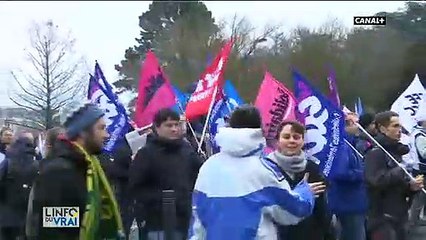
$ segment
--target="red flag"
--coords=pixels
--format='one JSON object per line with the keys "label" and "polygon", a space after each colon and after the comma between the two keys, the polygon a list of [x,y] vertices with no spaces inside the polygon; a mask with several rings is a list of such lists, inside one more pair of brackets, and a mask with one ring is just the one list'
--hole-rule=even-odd
{"label": "red flag", "polygon": [[168,79],[162,70],[154,53],[150,51],[146,55],[146,57],[142,67],[139,81],[138,94],[136,105],[135,122],[138,127],[143,127],[152,123],[154,115],[162,108],[172,108],[176,103],[176,98],[172,87]]}
{"label": "red flag", "polygon": [[217,93],[221,92],[221,90],[223,83],[223,77],[225,66],[232,48],[233,41],[231,40],[224,46],[214,60],[208,67],[202,75],[197,84],[196,90],[192,94],[190,99],[187,104],[186,109],[186,117],[189,121],[196,118],[207,114],[214,94],[214,89],[218,86]]}
{"label": "red flag", "polygon": [[283,84],[278,81],[268,72],[266,72],[262,83],[260,87],[258,95],[256,99],[255,105],[259,110],[261,114],[266,139],[269,147],[274,147],[279,124],[285,120],[295,120],[295,111],[296,101],[294,96],[291,91],[286,88]]}

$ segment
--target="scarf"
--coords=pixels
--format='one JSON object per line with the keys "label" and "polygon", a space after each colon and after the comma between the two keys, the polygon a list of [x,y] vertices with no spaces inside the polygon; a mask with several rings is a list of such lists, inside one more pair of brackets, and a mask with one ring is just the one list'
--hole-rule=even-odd
{"label": "scarf", "polygon": [[301,154],[292,156],[287,156],[282,154],[278,151],[277,150],[269,154],[269,158],[274,161],[286,172],[292,174],[303,172],[305,170],[307,162],[305,155],[305,154],[302,150]]}
{"label": "scarf", "polygon": [[80,233],[79,240],[114,239],[123,235],[123,225],[120,214],[118,209],[118,205],[110,185],[100,164],[98,159],[94,156],[89,154],[78,143],[72,142],[84,156],[88,166],[86,173],[86,185],[88,193],[88,199],[80,229]]}

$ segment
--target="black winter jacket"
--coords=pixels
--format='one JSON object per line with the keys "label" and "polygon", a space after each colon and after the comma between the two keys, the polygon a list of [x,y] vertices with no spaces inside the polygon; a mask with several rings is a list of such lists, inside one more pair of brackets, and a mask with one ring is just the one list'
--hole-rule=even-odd
{"label": "black winter jacket", "polygon": [[[370,231],[385,221],[391,221],[397,223],[402,223],[406,221],[410,204],[410,197],[414,194],[409,185],[410,179],[398,165],[379,148],[376,147],[366,153],[365,160],[365,174],[369,199],[368,226]],[[402,155],[409,152],[408,146],[402,144],[385,136],[380,134],[376,139],[397,161],[402,162]]]}
{"label": "black winter jacket", "polygon": [[51,159],[47,161],[41,170],[39,175],[35,182],[33,201],[33,208],[29,217],[33,219],[39,219],[39,221],[31,221],[36,226],[29,226],[33,229],[36,229],[37,235],[34,239],[53,240],[62,239],[60,240],[78,239],[79,233],[79,228],[42,228],[42,208],[49,206],[66,206],[79,207],[80,211],[79,217],[81,224],[86,204],[87,193],[86,184],[86,174],[87,164],[84,157],[68,140],[63,139],[59,139],[52,152]]}
{"label": "black winter jacket", "polygon": [[0,218],[0,226],[5,227],[20,227],[24,226],[28,200],[29,195],[32,184],[37,175],[38,163],[35,159],[35,148],[33,142],[26,138],[19,138],[11,146],[7,153],[4,161],[8,161],[7,168],[5,170],[5,174],[2,180],[3,193],[1,197]]}
{"label": "black winter jacket", "polygon": [[185,144],[183,140],[165,140],[153,134],[147,139],[147,145],[140,149],[135,158],[131,164],[129,178],[129,191],[132,195],[132,199],[136,200],[136,205],[135,213],[137,217],[146,220],[146,229],[149,231],[163,230],[162,205],[162,190],[174,190],[176,195],[176,204],[177,226],[178,230],[186,232],[188,228],[191,212],[191,196],[199,168],[201,167],[202,161],[189,145]]}

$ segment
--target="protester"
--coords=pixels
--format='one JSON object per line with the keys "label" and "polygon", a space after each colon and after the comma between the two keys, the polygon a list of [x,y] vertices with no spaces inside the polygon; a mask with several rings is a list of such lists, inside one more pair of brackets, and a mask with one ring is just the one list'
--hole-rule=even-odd
{"label": "protester", "polygon": [[340,240],[366,240],[366,235],[365,226],[367,207],[367,196],[364,175],[364,165],[363,160],[355,148],[357,142],[359,131],[354,118],[349,115],[346,115],[345,124],[345,130],[346,134],[345,138],[347,142],[344,146],[345,150],[344,155],[339,156],[335,174],[331,177],[328,194],[329,200],[329,207],[333,214],[335,214],[340,224],[341,228]]}
{"label": "protester", "polygon": [[148,239],[164,239],[164,220],[162,214],[162,190],[174,190],[176,198],[176,209],[177,225],[175,231],[176,239],[186,239],[191,210],[191,195],[197,174],[202,162],[194,150],[188,147],[181,134],[180,118],[178,114],[170,109],[162,109],[154,115],[154,132],[148,136],[146,145],[139,150],[131,164],[129,176],[129,192],[136,201],[137,208],[135,213],[137,217],[142,218],[146,221],[145,229],[148,233]]}
{"label": "protester", "polygon": [[[368,229],[371,240],[406,240],[406,226],[410,201],[406,198],[410,199],[416,191],[419,191],[423,186],[423,176],[419,176],[413,181],[405,174],[402,168],[398,165],[381,149],[377,145],[365,155],[365,173],[367,185],[369,201],[368,222]],[[379,132],[376,139],[381,146],[393,156],[398,162],[402,162],[402,156],[409,152],[408,146],[401,144],[399,141],[401,137],[401,126],[398,114],[391,111],[386,111],[376,115],[375,120],[376,126]]]}
{"label": "protester", "polygon": [[[413,175],[417,176],[426,174],[426,114],[418,114],[416,120],[418,121],[416,126],[411,134],[411,146],[415,152],[413,158],[415,158],[415,162],[413,171]],[[426,201],[426,194],[420,191],[415,196],[412,203],[410,214],[410,221],[411,225],[419,225],[426,226],[426,220],[420,218],[420,214],[425,205]]]}
{"label": "protester", "polygon": [[64,126],[66,134],[60,136],[52,151],[52,160],[47,163],[37,180],[37,185],[34,192],[33,209],[33,214],[40,217],[40,224],[42,220],[42,207],[74,206],[79,207],[80,228],[43,228],[41,223],[38,227],[38,235],[36,239],[50,240],[63,239],[83,239],[87,240],[102,239],[116,239],[124,236],[122,222],[114,195],[97,158],[94,156],[101,152],[105,141],[108,135],[103,117],[104,113],[93,104],[86,104],[70,112],[65,119]]}
{"label": "protester", "polygon": [[[277,149],[268,155],[268,159],[274,161],[279,166],[282,173],[293,190],[303,178],[305,173],[309,173],[308,182],[326,182],[323,176],[320,172],[319,165],[307,158],[302,148],[304,144],[305,127],[298,122],[290,121],[285,121],[278,127],[277,136]],[[321,193],[315,200],[315,206],[312,215],[303,220],[295,226],[287,226],[279,228],[279,239],[284,240],[330,240],[335,239],[332,232],[331,225],[331,216],[328,212],[325,194]]]}
{"label": "protester", "polygon": [[324,189],[324,185],[320,182],[307,185],[308,174],[304,176],[303,180],[292,190],[275,162],[262,157],[266,141],[261,130],[261,117],[259,111],[251,105],[238,107],[231,115],[229,127],[219,129],[215,139],[222,151],[210,157],[203,165],[198,176],[193,196],[193,217],[191,222],[190,235],[189,239],[194,240],[210,239],[233,240],[265,239],[273,240],[278,238],[276,223],[285,225],[296,224],[304,218],[311,215],[314,207],[314,194],[320,194]]}
{"label": "protester", "polygon": [[0,132],[0,153],[6,154],[5,153],[7,149],[13,141],[13,132],[11,128],[7,127],[3,127]]}
{"label": "protester", "polygon": [[[376,136],[377,132],[374,120],[374,114],[370,113],[365,113],[359,117],[359,122],[360,126],[364,128],[372,137]],[[366,152],[373,148],[374,144],[370,138],[370,137],[365,134],[364,132],[360,132],[359,137],[359,138],[356,143],[355,147],[358,151],[362,155],[364,156]]]}
{"label": "protester", "polygon": [[5,189],[4,196],[2,196],[2,200],[0,215],[1,239],[9,239],[24,238],[25,215],[27,210],[27,205],[30,189],[33,181],[37,174],[37,162],[34,161],[35,153],[34,139],[31,133],[21,133],[16,141],[9,146],[7,151],[5,161],[8,161],[7,172],[3,180]]}
{"label": "protester", "polygon": [[[37,179],[33,183],[29,196],[28,203],[26,220],[25,229],[25,233],[28,239],[37,239],[38,235],[38,228],[40,221],[40,216],[33,214],[33,207],[34,193],[37,183]],[[64,129],[60,127],[55,127],[46,131],[46,139],[44,143],[42,151],[44,152],[44,157],[39,163],[39,171],[43,171],[45,165],[52,159],[53,151],[52,153],[54,147],[58,141],[58,136],[63,133],[64,133]]]}
{"label": "protester", "polygon": [[55,127],[46,131],[46,139],[43,147],[44,157],[40,162],[40,170],[42,170],[45,164],[52,159],[52,154],[53,156],[52,150],[54,149],[55,145],[58,141],[58,136],[64,133],[64,129],[60,127]]}
{"label": "protester", "polygon": [[111,176],[113,183],[117,200],[119,204],[122,218],[125,229],[126,235],[129,234],[130,228],[133,220],[131,212],[132,212],[130,199],[127,190],[129,178],[129,171],[132,158],[132,152],[125,138],[117,141],[117,143],[115,148],[112,154],[113,161],[111,167]]}

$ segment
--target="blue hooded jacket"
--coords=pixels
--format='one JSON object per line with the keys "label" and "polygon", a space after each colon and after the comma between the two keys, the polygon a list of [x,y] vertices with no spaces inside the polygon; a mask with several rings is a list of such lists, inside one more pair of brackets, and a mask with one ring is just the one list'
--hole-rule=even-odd
{"label": "blue hooded jacket", "polygon": [[[330,185],[328,189],[328,204],[331,211],[336,214],[361,214],[366,213],[368,207],[367,196],[364,174],[364,163],[362,158],[354,151],[352,147],[345,143],[346,154],[338,159],[342,165],[342,171],[334,176],[330,181]],[[347,136],[346,139],[352,146],[356,146],[357,138],[353,136]]]}

